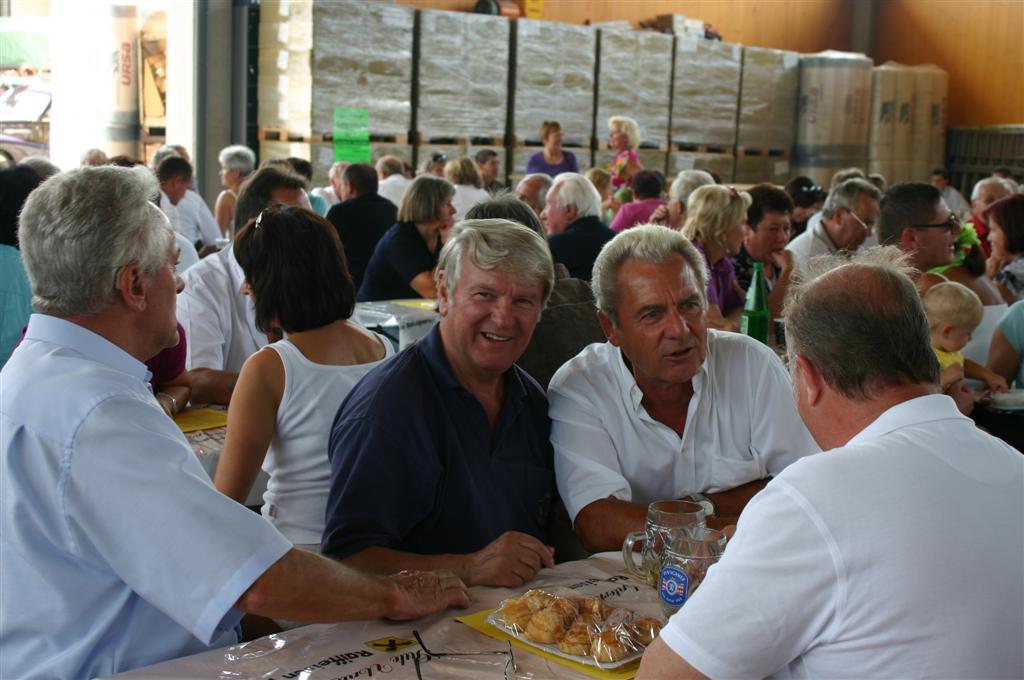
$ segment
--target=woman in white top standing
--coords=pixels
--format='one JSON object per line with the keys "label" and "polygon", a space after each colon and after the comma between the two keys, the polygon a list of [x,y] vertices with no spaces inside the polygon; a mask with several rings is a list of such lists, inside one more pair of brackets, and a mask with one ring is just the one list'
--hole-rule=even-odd
{"label": "woman in white top standing", "polygon": [[456,210],[455,220],[460,220],[464,218],[467,211],[475,205],[489,199],[491,195],[483,188],[484,181],[473,159],[467,156],[462,156],[448,161],[445,166],[445,178],[455,186],[455,194],[452,202]]}
{"label": "woman in white top standing", "polygon": [[244,503],[262,466],[270,477],[261,513],[296,545],[318,549],[323,529],[330,474],[327,447],[332,420],[346,395],[365,374],[394,352],[389,341],[349,321],[354,309],[355,292],[336,231],[330,223],[306,209],[280,207],[266,209],[238,234],[234,251],[245,275],[247,293],[254,301],[257,326],[264,332],[280,327],[286,336],[248,358],[240,373],[228,411],[227,439],[215,476],[215,487],[226,495]]}

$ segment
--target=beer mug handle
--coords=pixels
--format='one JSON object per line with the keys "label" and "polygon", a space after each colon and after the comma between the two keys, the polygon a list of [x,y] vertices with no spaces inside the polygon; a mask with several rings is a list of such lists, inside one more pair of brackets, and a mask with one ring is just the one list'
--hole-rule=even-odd
{"label": "beer mug handle", "polygon": [[637,566],[633,558],[634,547],[637,542],[646,542],[646,532],[633,532],[628,534],[623,544],[622,553],[624,564],[628,572],[642,579],[647,578]]}

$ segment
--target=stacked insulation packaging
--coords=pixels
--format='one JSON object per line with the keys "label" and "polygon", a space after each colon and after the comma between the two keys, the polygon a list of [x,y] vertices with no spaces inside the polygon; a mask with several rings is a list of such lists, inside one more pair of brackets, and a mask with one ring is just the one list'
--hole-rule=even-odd
{"label": "stacked insulation packaging", "polygon": [[589,164],[590,146],[593,135],[593,105],[596,50],[596,33],[593,28],[560,23],[520,19],[513,24],[514,38],[514,85],[512,96],[511,134],[516,145],[513,161],[514,174],[524,174],[527,160],[539,148],[522,146],[524,142],[540,143],[540,126],[546,120],[558,121],[563,132],[563,146],[576,155],[579,165]]}
{"label": "stacked insulation packaging", "polygon": [[598,97],[594,135],[600,140],[606,140],[608,132],[607,122],[611,116],[627,116],[636,120],[641,129],[643,145],[667,148],[668,138],[673,36],[651,32],[602,29],[599,34],[598,53]]}
{"label": "stacked insulation packaging", "polygon": [[[392,144],[371,146],[373,161],[389,152],[411,162],[411,148],[405,141],[411,126],[412,65],[414,10],[398,5],[341,0],[324,3],[306,3],[265,0],[261,5],[259,91],[259,125],[264,128],[282,128],[292,135],[310,136],[322,140],[333,133],[335,107],[367,109],[370,135],[394,137]],[[335,154],[332,144],[322,141],[315,143],[262,142],[261,159],[285,154],[309,158],[314,166],[314,184],[325,183]]]}
{"label": "stacked insulation packaging", "polygon": [[811,55],[800,55],[800,86],[793,174],[809,176],[819,184],[827,187],[833,174],[842,168],[854,166],[864,168],[867,161],[873,62],[862,54],[829,51]]}
{"label": "stacked insulation packaging", "polygon": [[914,72],[915,87],[913,108],[912,139],[914,154],[911,172],[913,181],[928,181],[932,169],[945,167],[945,140],[947,105],[948,77],[946,72],[934,65],[916,66]]}
{"label": "stacked insulation packaging", "polygon": [[733,155],[735,150],[742,61],[742,46],[700,39],[692,36],[679,36],[676,41],[674,82],[672,100],[671,140],[674,149],[669,164],[669,174],[673,175],[683,169],[715,167],[723,181],[733,181]]}
{"label": "stacked insulation packaging", "polygon": [[799,53],[757,47],[744,47],[737,136],[737,151],[735,181],[741,183],[771,182],[784,185],[790,176],[795,116],[799,85]]}
{"label": "stacked insulation packaging", "polygon": [[420,13],[418,82],[417,127],[421,143],[432,138],[457,138],[490,137],[503,144],[506,128],[508,90],[510,22],[506,18],[476,14],[422,9]]}
{"label": "stacked insulation packaging", "polygon": [[890,62],[873,70],[872,81],[872,105],[869,138],[868,171],[882,174],[889,184],[903,183],[911,178],[911,161],[913,154],[911,131],[914,84],[914,68]]}

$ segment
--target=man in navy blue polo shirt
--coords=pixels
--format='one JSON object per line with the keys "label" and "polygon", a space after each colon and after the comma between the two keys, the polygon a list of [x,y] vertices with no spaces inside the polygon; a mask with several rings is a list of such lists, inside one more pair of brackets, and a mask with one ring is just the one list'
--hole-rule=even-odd
{"label": "man in navy blue polo shirt", "polygon": [[543,543],[555,489],[546,396],[533,379],[514,364],[528,344],[554,283],[553,263],[545,241],[533,231],[508,220],[468,220],[459,224],[442,251],[436,274],[441,321],[424,339],[368,374],[341,404],[330,435],[331,482],[322,552],[359,568],[388,573],[443,564],[470,584],[515,587],[530,580],[543,566],[553,566],[553,549]]}

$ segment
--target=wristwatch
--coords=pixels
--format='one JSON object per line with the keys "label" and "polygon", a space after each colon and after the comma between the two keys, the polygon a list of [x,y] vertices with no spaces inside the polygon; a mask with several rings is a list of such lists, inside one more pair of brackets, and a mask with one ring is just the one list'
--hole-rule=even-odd
{"label": "wristwatch", "polygon": [[702,494],[695,492],[691,492],[682,497],[680,500],[690,500],[702,506],[705,513],[705,517],[711,517],[715,515],[715,506],[707,497]]}

